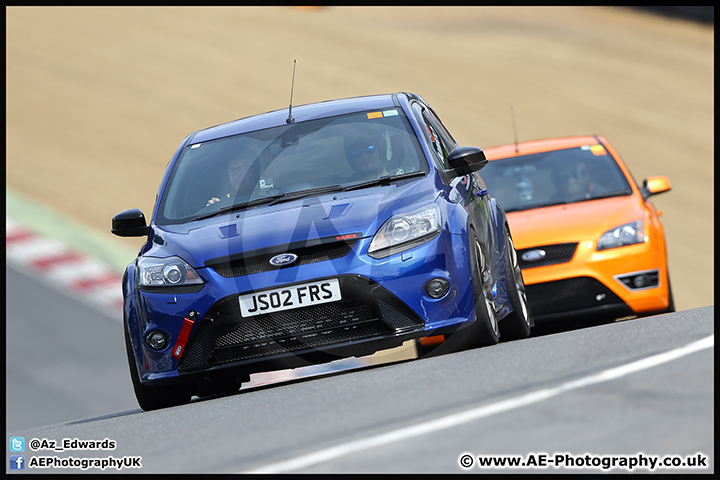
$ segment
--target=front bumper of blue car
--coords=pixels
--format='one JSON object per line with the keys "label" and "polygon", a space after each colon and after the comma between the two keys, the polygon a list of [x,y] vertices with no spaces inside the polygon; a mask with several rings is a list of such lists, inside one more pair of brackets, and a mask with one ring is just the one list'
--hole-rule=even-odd
{"label": "front bumper of blue car", "polygon": [[[369,355],[376,351],[398,346],[409,339],[450,332],[474,320],[474,301],[467,249],[467,237],[442,231],[438,236],[411,249],[380,259],[367,256],[369,237],[355,240],[333,258],[313,253],[319,260],[304,265],[258,270],[252,268],[244,270],[228,261],[205,262],[213,266],[195,269],[205,285],[182,290],[134,289],[134,269],[130,265],[125,281],[125,316],[142,383],[150,384],[173,383],[182,378],[231,371],[239,376],[257,372],[296,367],[348,357]],[[280,306],[284,297],[275,294],[262,297],[260,305],[277,307],[252,316],[241,312],[240,299],[252,293],[301,291],[312,295],[312,285],[325,285],[330,282],[339,289],[340,297],[331,301],[284,309]],[[450,288],[439,298],[433,298],[428,291],[428,283],[439,278]],[[168,339],[162,349],[152,349],[146,340],[151,332],[160,332]]]}

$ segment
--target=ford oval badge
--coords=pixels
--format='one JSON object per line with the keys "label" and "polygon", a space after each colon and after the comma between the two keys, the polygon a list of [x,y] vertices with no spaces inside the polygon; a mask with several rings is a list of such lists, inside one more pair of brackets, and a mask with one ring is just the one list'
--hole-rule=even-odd
{"label": "ford oval badge", "polygon": [[273,257],[269,260],[270,264],[278,267],[290,265],[296,262],[298,258],[298,256],[292,253],[283,253],[285,254],[280,254]]}
{"label": "ford oval badge", "polygon": [[531,250],[523,253],[521,257],[524,261],[529,262],[534,262],[538,261],[542,259],[546,256],[546,251],[539,249]]}

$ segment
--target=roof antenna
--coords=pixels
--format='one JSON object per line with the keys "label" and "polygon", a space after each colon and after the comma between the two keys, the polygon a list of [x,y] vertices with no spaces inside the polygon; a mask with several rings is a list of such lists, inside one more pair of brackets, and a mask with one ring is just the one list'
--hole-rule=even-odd
{"label": "roof antenna", "polygon": [[514,110],[512,104],[510,107],[512,120],[514,137],[515,143],[515,154],[519,153],[518,147],[517,132],[515,122]]}
{"label": "roof antenna", "polygon": [[292,116],[292,102],[294,86],[295,68],[296,63],[296,59],[294,59],[293,66],[293,72],[291,88],[291,93],[288,118],[286,119],[286,123],[290,124],[294,122],[295,121],[293,117]]}

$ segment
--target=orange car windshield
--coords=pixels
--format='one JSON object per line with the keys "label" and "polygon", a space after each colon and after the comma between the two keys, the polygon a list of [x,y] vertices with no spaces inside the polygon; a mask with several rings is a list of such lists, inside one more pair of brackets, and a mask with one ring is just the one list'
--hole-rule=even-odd
{"label": "orange car windshield", "polygon": [[616,162],[601,145],[593,145],[493,160],[481,170],[480,174],[487,186],[489,193],[496,198],[506,212],[517,211],[624,195],[630,195],[632,191],[629,182]]}

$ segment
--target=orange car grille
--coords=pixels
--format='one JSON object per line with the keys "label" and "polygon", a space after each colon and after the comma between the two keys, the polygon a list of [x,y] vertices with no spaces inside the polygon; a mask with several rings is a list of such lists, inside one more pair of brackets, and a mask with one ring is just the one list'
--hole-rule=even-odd
{"label": "orange car grille", "polygon": [[551,245],[539,246],[518,250],[518,262],[521,269],[525,269],[563,263],[569,262],[572,258],[576,250],[578,243],[567,243]]}

